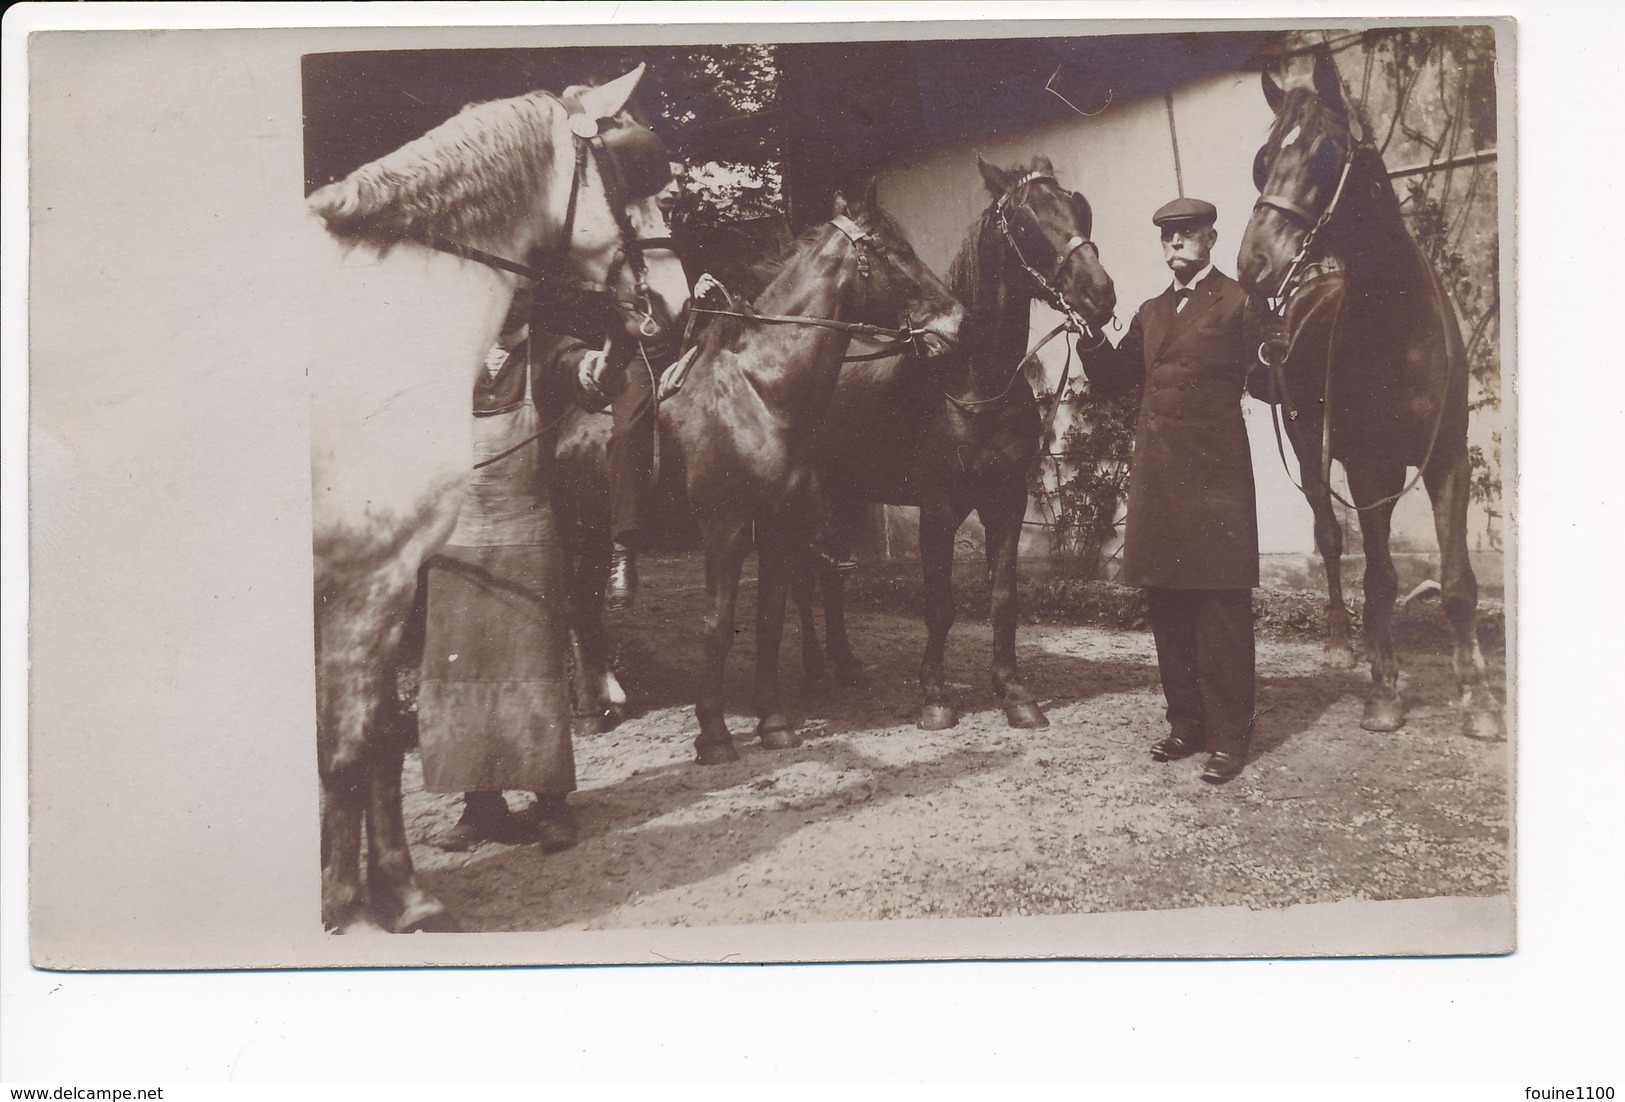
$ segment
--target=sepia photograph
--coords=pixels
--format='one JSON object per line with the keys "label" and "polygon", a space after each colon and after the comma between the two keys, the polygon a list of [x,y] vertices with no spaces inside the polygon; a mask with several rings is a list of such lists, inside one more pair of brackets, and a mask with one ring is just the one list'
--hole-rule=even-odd
{"label": "sepia photograph", "polygon": [[[505,931],[1040,916],[1390,900],[1509,899],[1511,860],[1503,459],[1513,451],[1502,396],[1498,28],[1494,24],[588,49],[343,52],[303,57],[307,204],[332,243],[311,370],[319,747],[323,784],[323,921],[329,929]],[[1444,952],[1511,950],[1510,910],[1483,909],[1486,928]]]}
{"label": "sepia photograph", "polygon": [[1610,448],[1621,407],[1610,354],[1616,14],[1600,6],[1079,0],[1060,4],[14,4],[4,19],[3,721],[0,761],[0,1081],[81,1096],[200,1098],[242,1082],[346,1082],[358,1096],[445,1093],[433,1083],[1093,1081],[1169,1099],[1245,1087],[1250,1097],[1606,1098],[1619,1073],[1611,1042],[1621,750],[1606,703],[1616,594]]}
{"label": "sepia photograph", "polygon": [[[31,730],[33,959],[38,967],[268,967],[330,964],[1498,954],[1513,951],[1515,468],[1510,274],[1513,24],[1485,20],[1142,28],[1107,23],[796,31],[778,38],[630,33],[608,43],[501,45],[477,31],[49,33],[32,46],[34,656]],[[81,816],[63,796],[98,770],[79,658],[89,601],[75,558],[48,554],[130,507],[89,496],[95,418],[211,399],[211,415],[274,494],[253,503],[291,640],[275,670],[237,663],[186,620],[156,626],[209,662],[219,694],[270,692],[310,736],[264,749],[266,777],[301,791],[295,806],[241,792],[240,815],[266,814],[255,844],[295,890],[253,924],[200,940],[126,937],[76,907],[86,869]],[[277,69],[256,187],[277,204],[257,229],[280,239],[250,308],[273,402],[242,421],[229,356],[176,375],[104,374],[77,330],[95,224],[64,217],[103,188],[81,172],[88,136],[135,140],[102,98],[208,96],[221,50]],[[153,848],[185,843],[203,813],[158,804]],[[184,538],[201,546],[251,501],[234,493]],[[188,446],[143,413],[136,433],[156,452]],[[184,722],[168,732],[173,760],[201,761]],[[185,914],[190,886],[153,904]]]}

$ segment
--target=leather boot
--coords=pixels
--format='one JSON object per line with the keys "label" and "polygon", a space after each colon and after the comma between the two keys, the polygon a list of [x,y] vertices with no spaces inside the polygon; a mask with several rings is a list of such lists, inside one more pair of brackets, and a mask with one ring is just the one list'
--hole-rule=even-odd
{"label": "leather boot", "polygon": [[466,791],[464,810],[459,820],[448,832],[440,844],[441,850],[461,852],[482,841],[511,842],[515,840],[514,829],[506,802],[501,792]]}
{"label": "leather boot", "polygon": [[543,852],[552,853],[570,848],[577,844],[578,832],[572,812],[563,795],[539,794],[532,810],[534,833],[538,846]]}
{"label": "leather boot", "polygon": [[612,548],[612,553],[605,605],[609,611],[623,611],[631,608],[635,600],[638,582],[634,552],[616,543]]}

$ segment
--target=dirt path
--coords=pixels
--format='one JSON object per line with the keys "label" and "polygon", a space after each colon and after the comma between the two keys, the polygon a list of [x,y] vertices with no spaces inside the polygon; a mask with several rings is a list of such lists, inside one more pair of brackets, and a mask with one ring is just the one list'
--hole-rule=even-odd
{"label": "dirt path", "polygon": [[[1440,648],[1404,651],[1411,719],[1398,734],[1367,734],[1358,725],[1366,672],[1325,669],[1316,644],[1260,638],[1258,652],[1260,719],[1247,772],[1221,789],[1198,782],[1201,759],[1155,765],[1145,748],[1161,732],[1163,707],[1149,632],[1070,626],[1023,626],[1018,637],[1024,674],[1052,718],[1047,730],[1010,730],[986,690],[987,623],[959,623],[950,639],[949,674],[965,718],[953,731],[926,733],[913,726],[922,627],[912,616],[854,608],[853,644],[869,667],[875,685],[808,700],[798,697],[795,629],[786,640],[787,700],[807,739],[796,751],[768,752],[747,741],[752,635],[744,630],[730,660],[730,724],[740,739],[741,761],[709,769],[694,765],[692,687],[700,665],[698,564],[669,560],[656,566],[639,609],[614,622],[629,690],[647,709],[612,732],[576,736],[580,845],[561,854],[487,843],[457,854],[435,846],[460,811],[457,797],[423,793],[415,756],[407,768],[407,824],[424,881],[469,930],[550,930],[930,917],[993,917],[1225,905],[1276,907],[1305,902],[1502,894],[1508,891],[1508,746],[1469,740],[1459,733],[1449,658]],[[1491,675],[1504,684],[1502,656],[1496,654]]]}

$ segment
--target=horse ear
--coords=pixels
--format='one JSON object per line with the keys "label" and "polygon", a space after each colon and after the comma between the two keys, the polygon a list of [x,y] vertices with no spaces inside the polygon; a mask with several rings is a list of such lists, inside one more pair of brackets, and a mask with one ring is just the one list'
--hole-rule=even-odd
{"label": "horse ear", "polygon": [[844,196],[841,192],[837,191],[834,196],[832,206],[832,217],[836,218],[848,216],[849,208],[846,200]]}
{"label": "horse ear", "polygon": [[1009,187],[1009,178],[1001,169],[987,162],[978,154],[977,161],[980,172],[988,188],[996,195],[1002,195]]}
{"label": "horse ear", "polygon": [[1313,82],[1320,99],[1329,106],[1340,108],[1344,106],[1341,78],[1335,63],[1327,53],[1317,53],[1313,75]]}
{"label": "horse ear", "polygon": [[1036,153],[1032,161],[1033,171],[1046,175],[1054,175],[1054,168],[1052,163],[1047,157],[1040,153]]}
{"label": "horse ear", "polygon": [[1272,111],[1278,113],[1284,98],[1284,93],[1267,69],[1261,73],[1261,81],[1264,95],[1269,106]]}
{"label": "horse ear", "polygon": [[612,118],[621,111],[644,74],[645,65],[640,63],[634,70],[606,84],[585,90],[578,95],[585,115],[594,119]]}

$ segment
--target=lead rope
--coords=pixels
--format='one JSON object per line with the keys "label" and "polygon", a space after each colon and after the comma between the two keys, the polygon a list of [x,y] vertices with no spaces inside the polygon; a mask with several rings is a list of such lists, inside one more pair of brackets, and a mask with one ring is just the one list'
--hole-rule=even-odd
{"label": "lead rope", "polygon": [[[1070,320],[1064,320],[1036,343],[1019,361],[1002,390],[996,396],[980,399],[962,399],[944,391],[943,396],[953,405],[968,413],[974,413],[981,407],[999,402],[1007,397],[1017,378],[1021,377],[1027,365],[1047,343],[1064,331],[1073,331]],[[1064,390],[1071,368],[1071,342],[1066,342],[1068,352],[1059,387],[1056,392],[1057,398]]]}
{"label": "lead rope", "polygon": [[[1412,490],[1422,478],[1431,459],[1441,429],[1449,383],[1446,376],[1446,394],[1441,396],[1426,453],[1414,476],[1397,492],[1364,505],[1357,504],[1343,497],[1331,485],[1333,381],[1331,349],[1334,341],[1329,336],[1322,409],[1321,477],[1328,496],[1341,504],[1358,512],[1370,511],[1396,501]],[[1263,358],[1261,345],[1259,360],[1269,368],[1272,386],[1280,401],[1271,407],[1278,452],[1289,480],[1302,493],[1306,493],[1302,484],[1292,477],[1284,451],[1280,413],[1284,407],[1288,418],[1286,432],[1294,441],[1295,447],[1301,447],[1301,440],[1291,428],[1299,416],[1292,405],[1286,382],[1285,368],[1299,337],[1315,314],[1312,310],[1289,343],[1286,351],[1278,361],[1272,362]],[[1334,335],[1342,313],[1343,299],[1339,296],[1331,328]]]}

